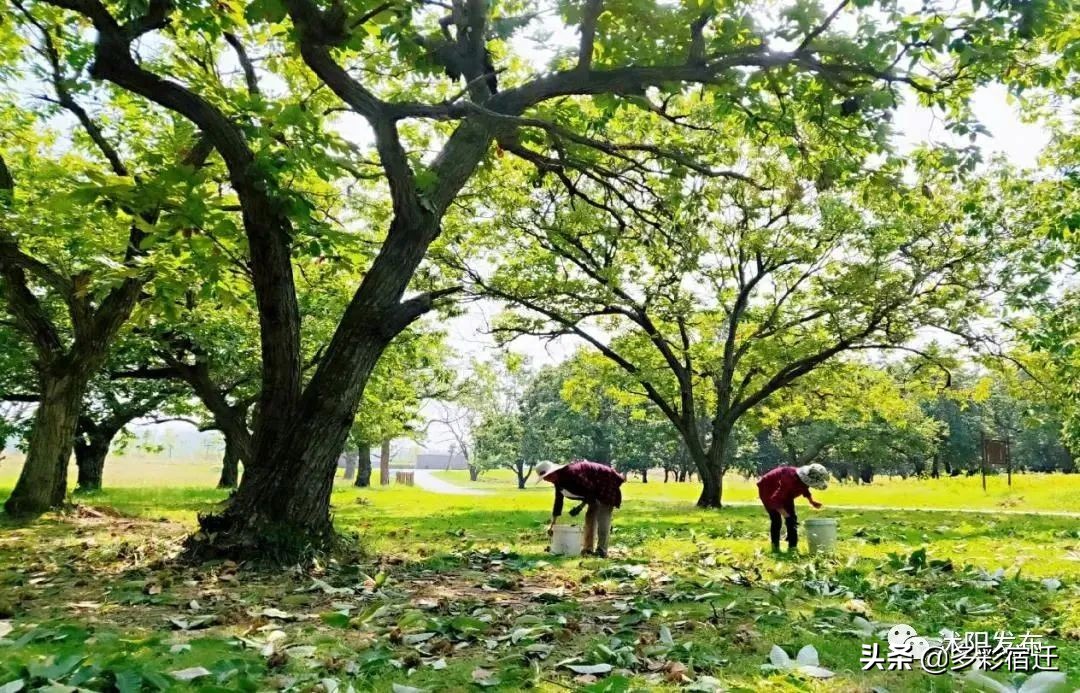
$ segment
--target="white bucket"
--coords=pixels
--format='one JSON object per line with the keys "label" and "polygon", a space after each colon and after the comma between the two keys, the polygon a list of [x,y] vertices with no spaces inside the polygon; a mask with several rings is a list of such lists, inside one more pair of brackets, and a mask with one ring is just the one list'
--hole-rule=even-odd
{"label": "white bucket", "polygon": [[806,531],[809,553],[813,554],[833,552],[837,539],[837,520],[828,518],[805,519],[804,524]]}
{"label": "white bucket", "polygon": [[583,541],[583,528],[569,525],[555,525],[551,539],[551,553],[555,555],[578,555],[581,553]]}

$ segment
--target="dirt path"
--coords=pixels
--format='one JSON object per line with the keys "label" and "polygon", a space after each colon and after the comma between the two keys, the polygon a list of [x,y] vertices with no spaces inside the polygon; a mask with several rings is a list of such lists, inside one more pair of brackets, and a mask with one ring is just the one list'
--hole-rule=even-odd
{"label": "dirt path", "polygon": [[426,491],[447,495],[490,495],[490,491],[462,487],[438,478],[433,474],[431,470],[420,470],[414,470],[414,481],[415,485]]}

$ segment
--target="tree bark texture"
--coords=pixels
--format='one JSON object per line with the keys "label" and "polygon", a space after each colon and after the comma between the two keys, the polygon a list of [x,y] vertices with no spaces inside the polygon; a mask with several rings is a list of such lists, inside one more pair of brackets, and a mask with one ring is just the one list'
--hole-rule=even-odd
{"label": "tree bark texture", "polygon": [[390,459],[391,455],[390,446],[391,440],[383,440],[380,447],[380,455],[379,459],[380,465],[380,486],[386,486],[390,484]]}
{"label": "tree bark texture", "polygon": [[16,516],[37,514],[62,505],[66,497],[68,464],[71,457],[78,418],[87,381],[83,374],[62,373],[44,375],[41,379],[41,400],[35,413],[29,444],[29,451],[15,488],[5,504],[6,513]]}
{"label": "tree bark texture", "polygon": [[103,470],[113,436],[105,437],[100,435],[92,436],[77,436],[74,445],[75,458],[78,472],[77,481],[77,492],[88,492],[100,490],[103,484]]}
{"label": "tree bark texture", "polygon": [[241,451],[242,444],[233,437],[225,435],[225,448],[223,456],[222,468],[217,488],[221,489],[230,488],[236,488],[239,481],[239,469],[242,456]]}
{"label": "tree bark texture", "polygon": [[371,460],[371,447],[365,443],[358,445],[358,467],[355,482],[355,486],[365,488],[370,486],[371,482],[372,467]]}

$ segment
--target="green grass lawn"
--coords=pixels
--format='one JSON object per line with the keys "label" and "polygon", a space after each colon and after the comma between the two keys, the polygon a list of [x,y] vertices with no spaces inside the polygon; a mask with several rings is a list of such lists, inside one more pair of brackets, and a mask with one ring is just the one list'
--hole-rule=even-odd
{"label": "green grass lawn", "polygon": [[[831,558],[776,558],[766,553],[766,518],[755,506],[703,512],[691,506],[697,486],[630,483],[615,523],[611,560],[548,556],[544,532],[552,491],[542,486],[519,492],[496,474],[477,485],[498,492],[475,496],[438,496],[415,488],[355,489],[341,481],[332,503],[339,528],[358,535],[366,553],[327,561],[309,570],[266,571],[227,563],[187,566],[169,561],[196,517],[226,496],[205,486],[216,479],[211,466],[200,472],[120,459],[106,472],[114,487],[81,501],[96,509],[46,517],[29,524],[0,523],[0,635],[0,687],[12,680],[104,690],[324,690],[391,691],[395,684],[424,690],[595,691],[708,689],[713,679],[735,691],[977,690],[959,676],[861,670],[860,645],[881,639],[860,631],[859,615],[879,625],[910,623],[921,633],[1007,630],[1040,634],[1057,647],[1071,690],[1080,686],[1080,523],[1073,518],[1010,514],[844,510],[842,505],[902,503],[905,485],[916,490],[910,505],[930,506],[934,487],[957,507],[999,508],[1004,495],[980,499],[969,479],[916,482],[887,481],[868,487],[834,487],[820,495],[840,527],[839,551]],[[774,643],[790,653],[811,643],[835,678],[824,680],[760,669]],[[1052,506],[1056,492],[1076,485],[1072,477],[1016,477],[1014,509],[1078,509]],[[751,484],[729,479],[727,498],[750,500]],[[611,671],[592,680],[569,669],[581,665],[608,665]],[[0,471],[0,496],[11,486],[6,464]],[[173,674],[186,671],[197,679],[181,684]],[[1052,592],[1044,579],[1062,581]]]}
{"label": "green grass lawn", "polygon": [[[922,508],[1067,512],[1080,513],[1080,474],[1014,474],[1011,488],[1007,483],[1005,475],[989,475],[984,493],[980,476],[933,479],[903,479],[892,477],[879,477],[870,485],[834,482],[826,492],[815,492],[815,497],[827,504],[838,506],[877,506],[903,508]],[[661,474],[650,474],[650,482],[643,484],[637,475],[633,475],[623,487],[626,498],[684,502],[694,502],[701,488],[697,483],[663,483]],[[477,482],[470,482],[467,471],[439,471],[434,474],[440,478],[462,486],[493,491],[516,491],[516,478],[510,470],[493,470],[484,473]],[[755,479],[736,474],[727,474],[724,481],[724,501],[738,503],[758,503]],[[531,490],[534,486],[535,478],[530,478],[528,485]]]}

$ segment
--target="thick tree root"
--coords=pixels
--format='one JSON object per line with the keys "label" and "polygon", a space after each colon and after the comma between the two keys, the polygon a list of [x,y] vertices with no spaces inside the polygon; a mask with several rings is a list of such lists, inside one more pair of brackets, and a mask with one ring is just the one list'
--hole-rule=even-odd
{"label": "thick tree root", "polygon": [[300,527],[287,523],[241,517],[227,510],[220,514],[199,515],[199,530],[186,539],[183,557],[196,562],[218,559],[225,559],[263,564],[282,565],[306,564],[327,554],[351,553],[357,551],[359,544],[355,537],[344,536],[335,532],[329,521],[322,528]]}

